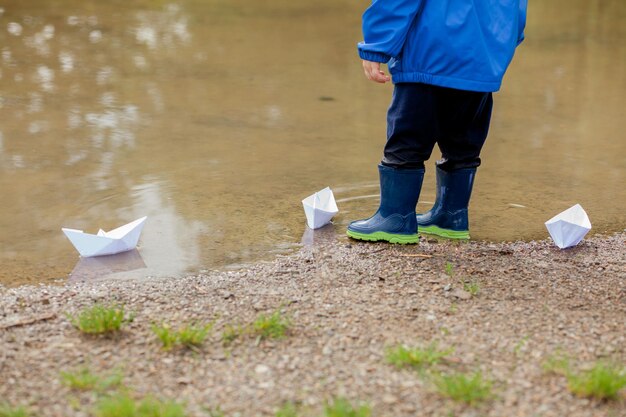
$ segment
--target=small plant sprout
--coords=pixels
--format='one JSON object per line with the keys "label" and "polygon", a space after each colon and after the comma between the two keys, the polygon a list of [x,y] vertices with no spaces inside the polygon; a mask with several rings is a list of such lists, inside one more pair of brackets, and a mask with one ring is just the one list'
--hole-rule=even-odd
{"label": "small plant sprout", "polygon": [[125,315],[124,307],[115,305],[106,306],[99,304],[84,309],[74,316],[68,314],[67,316],[71,324],[80,331],[87,334],[94,335],[111,334],[119,331],[123,324],[131,322],[134,317],[131,313],[128,318]]}
{"label": "small plant sprout", "polygon": [[445,273],[450,277],[452,277],[454,272],[454,266],[451,262],[447,261],[445,265]]}
{"label": "small plant sprout", "polygon": [[606,363],[596,362],[590,370],[567,374],[568,387],[573,394],[583,397],[595,398],[599,400],[613,400],[617,398],[619,392],[626,387],[626,369],[618,366],[613,366]]}
{"label": "small plant sprout", "polygon": [[471,282],[464,282],[463,285],[463,289],[467,292],[473,297],[478,295],[480,291],[480,287],[478,283],[474,281],[469,281]]}
{"label": "small plant sprout", "polygon": [[228,345],[238,338],[244,333],[244,330],[241,326],[237,326],[228,324],[224,326],[221,338],[223,344]]}
{"label": "small plant sprout", "polygon": [[202,325],[191,324],[185,325],[176,331],[172,330],[169,325],[165,324],[157,325],[153,323],[152,330],[162,343],[164,349],[168,350],[178,344],[191,349],[201,346],[208,335],[213,326],[213,322],[208,324]]}
{"label": "small plant sprout", "polygon": [[287,403],[286,403],[277,410],[275,414],[275,417],[298,417],[297,409],[295,405],[293,403],[289,402]]}
{"label": "small plant sprout", "polygon": [[200,325],[192,324],[184,326],[178,330],[178,339],[179,343],[186,347],[190,348],[197,347],[201,346],[211,330],[213,326],[213,323],[209,323],[204,325]]}
{"label": "small plant sprout", "polygon": [[29,417],[30,414],[24,407],[20,406],[16,407],[12,407],[6,403],[0,402],[0,417]]}
{"label": "small plant sprout", "polygon": [[285,337],[290,325],[289,319],[281,315],[280,309],[275,311],[275,312],[268,316],[264,314],[260,314],[252,324],[252,330],[261,340],[266,339],[280,339]]}
{"label": "small plant sprout", "polygon": [[204,409],[208,415],[208,417],[226,417],[226,414],[222,411],[220,407],[219,406],[215,408],[206,408]]}
{"label": "small plant sprout", "polygon": [[86,366],[70,372],[61,372],[61,379],[63,383],[71,389],[81,391],[90,391],[103,392],[109,389],[119,387],[122,383],[123,377],[120,372],[116,372],[103,376],[92,373]]}
{"label": "small plant sprout", "polygon": [[439,393],[444,396],[452,399],[458,402],[462,402],[469,405],[474,405],[480,402],[491,399],[493,396],[491,389],[492,385],[491,381],[485,380],[480,372],[468,374],[462,373],[440,374],[433,376],[433,382]]}
{"label": "small plant sprout", "polygon": [[177,336],[175,332],[166,324],[157,325],[156,323],[151,326],[152,333],[153,332],[161,342],[164,350],[169,350],[176,344],[177,340]]}
{"label": "small plant sprout", "polygon": [[371,417],[371,408],[367,405],[353,406],[348,400],[341,398],[336,398],[331,404],[327,404],[324,409],[324,417]]}
{"label": "small plant sprout", "polygon": [[561,353],[556,353],[548,358],[542,365],[543,370],[547,373],[552,374],[562,375],[566,375],[570,373],[570,359],[565,355]]}
{"label": "small plant sprout", "polygon": [[125,393],[118,393],[117,395],[102,398],[96,405],[94,412],[95,417],[185,417],[186,414],[183,406],[173,401],[166,400],[162,400],[152,397],[147,397],[137,401]]}
{"label": "small plant sprout", "polygon": [[401,345],[387,349],[385,356],[387,362],[399,368],[406,367],[410,367],[420,369],[435,365],[448,355],[452,353],[454,349],[439,350],[437,347],[437,343],[434,342],[423,348],[419,347],[408,348]]}
{"label": "small plant sprout", "polygon": [[513,349],[514,354],[518,357],[520,353],[524,348],[527,344],[529,340],[530,339],[528,335],[525,335],[521,340],[516,343]]}
{"label": "small plant sprout", "polygon": [[62,382],[67,386],[72,389],[82,391],[89,391],[95,389],[99,382],[100,378],[96,375],[92,373],[86,366],[76,371],[70,372],[60,372]]}
{"label": "small plant sprout", "polygon": [[115,389],[123,387],[123,380],[124,376],[120,370],[115,370],[115,371],[106,375],[102,376],[97,387],[101,391],[106,391],[111,389]]}
{"label": "small plant sprout", "polygon": [[451,315],[456,314],[458,310],[458,305],[456,302],[452,302],[449,308],[448,313]]}

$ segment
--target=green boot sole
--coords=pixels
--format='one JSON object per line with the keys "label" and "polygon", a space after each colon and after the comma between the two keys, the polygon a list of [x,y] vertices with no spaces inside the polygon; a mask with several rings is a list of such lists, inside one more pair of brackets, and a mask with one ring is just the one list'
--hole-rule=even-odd
{"label": "green boot sole", "polygon": [[348,236],[354,239],[368,241],[386,241],[390,243],[399,244],[414,244],[419,242],[419,234],[409,235],[405,235],[393,234],[385,232],[376,232],[369,234],[361,233],[348,230],[347,233]]}
{"label": "green boot sole", "polygon": [[436,226],[432,225],[428,226],[421,226],[422,225],[418,226],[418,233],[428,234],[439,236],[444,238],[453,239],[466,240],[470,239],[469,231],[457,231],[446,229],[440,228]]}

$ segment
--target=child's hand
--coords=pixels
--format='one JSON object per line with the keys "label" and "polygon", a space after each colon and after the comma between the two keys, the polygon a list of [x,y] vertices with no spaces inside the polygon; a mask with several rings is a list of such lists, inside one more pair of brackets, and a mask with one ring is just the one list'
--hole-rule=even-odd
{"label": "child's hand", "polygon": [[368,79],[375,82],[381,83],[385,83],[391,80],[391,78],[383,72],[380,68],[380,63],[363,60],[362,63],[365,74]]}

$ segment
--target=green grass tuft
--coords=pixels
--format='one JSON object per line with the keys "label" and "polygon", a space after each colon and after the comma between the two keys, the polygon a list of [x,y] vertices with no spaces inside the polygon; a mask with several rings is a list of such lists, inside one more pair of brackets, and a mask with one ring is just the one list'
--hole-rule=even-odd
{"label": "green grass tuft", "polygon": [[547,373],[555,374],[560,375],[566,375],[570,373],[570,359],[565,355],[561,353],[556,353],[548,358],[542,365],[542,369]]}
{"label": "green grass tuft", "polygon": [[223,344],[228,345],[234,341],[245,333],[245,329],[240,326],[237,326],[228,324],[224,326],[221,338]]}
{"label": "green grass tuft", "polygon": [[542,365],[543,370],[548,373],[565,376],[567,380],[569,389],[572,393],[581,397],[595,398],[601,400],[612,400],[617,399],[619,392],[626,387],[626,367],[606,363],[601,361],[595,363],[591,369],[576,372],[572,370],[570,358],[562,353],[559,352],[549,357]]}
{"label": "green grass tuft", "polygon": [[120,372],[115,372],[109,375],[103,376],[92,373],[86,366],[70,372],[61,372],[61,379],[64,384],[73,390],[84,391],[90,391],[103,392],[109,389],[119,387],[122,383],[123,377]]}
{"label": "green grass tuft", "polygon": [[597,362],[592,369],[575,373],[568,372],[566,376],[568,381],[568,386],[571,392],[579,396],[584,397],[595,398],[601,400],[613,400],[617,398],[619,391],[626,387],[626,368],[622,368],[601,362]]}
{"label": "green grass tuft", "polygon": [[435,365],[448,355],[452,353],[454,349],[439,350],[437,347],[437,343],[432,343],[425,348],[419,347],[408,348],[401,345],[387,349],[385,356],[387,362],[399,368],[406,367],[411,367],[419,369]]}
{"label": "green grass tuft", "polygon": [[493,397],[492,390],[492,385],[491,381],[485,380],[480,372],[469,374],[460,373],[446,374],[433,375],[433,381],[439,393],[456,401],[465,403],[469,405],[473,405],[483,401],[489,400]]}
{"label": "green grass tuft", "polygon": [[118,395],[101,399],[96,405],[94,412],[96,417],[134,417],[138,415],[137,407],[138,408],[136,401],[126,394]]}
{"label": "green grass tuft", "polygon": [[95,417],[185,417],[186,414],[183,406],[175,402],[167,400],[160,400],[153,397],[146,397],[139,401],[135,400],[127,394],[118,394],[114,396],[102,398],[96,405],[94,412]]}
{"label": "green grass tuft", "polygon": [[213,327],[213,323],[209,323],[204,325],[196,325],[192,324],[184,326],[178,331],[178,340],[183,346],[188,347],[197,347],[203,344],[204,341]]}
{"label": "green grass tuft", "polygon": [[463,285],[463,289],[467,292],[473,297],[478,295],[480,291],[480,287],[478,283],[473,281],[471,282],[464,282]]}
{"label": "green grass tuft", "polygon": [[252,325],[252,332],[261,339],[280,339],[285,337],[290,325],[289,319],[281,315],[280,309],[275,311],[275,312],[268,316],[264,314],[259,315]]}
{"label": "green grass tuft", "polygon": [[177,342],[177,337],[176,333],[166,324],[162,324],[160,325],[152,324],[151,329],[161,342],[164,350],[170,350]]}
{"label": "green grass tuft", "polygon": [[9,404],[0,402],[0,417],[29,417],[30,413],[22,406],[15,407],[11,407]]}
{"label": "green grass tuft", "polygon": [[341,398],[336,398],[332,403],[325,406],[324,413],[324,417],[367,417],[371,416],[371,408],[367,405],[353,406],[350,402],[345,399]]}
{"label": "green grass tuft", "polygon": [[205,408],[205,410],[209,417],[226,417],[226,414],[222,411],[220,407],[219,406],[216,408]]}
{"label": "green grass tuft", "polygon": [[276,411],[275,416],[276,417],[298,417],[297,409],[295,405],[293,404],[294,403],[288,402]]}
{"label": "green grass tuft", "polygon": [[132,314],[127,318],[125,314],[123,306],[112,305],[108,306],[98,304],[84,309],[74,316],[68,314],[67,316],[73,326],[84,333],[94,335],[115,333],[120,330],[124,323],[132,322],[133,318]]}
{"label": "green grass tuft", "polygon": [[63,371],[60,373],[62,382],[67,386],[72,389],[82,391],[87,391],[95,389],[99,382],[100,378],[96,375],[91,373],[89,369],[85,367],[73,372],[65,372]]}
{"label": "green grass tuft", "polygon": [[221,339],[224,346],[227,346],[237,339],[243,336],[252,336],[256,337],[257,344],[260,340],[269,339],[281,339],[285,337],[291,326],[289,318],[284,316],[278,308],[271,315],[262,314],[258,315],[254,322],[244,325],[237,325],[225,324],[222,332]]}
{"label": "green grass tuft", "polygon": [[153,332],[160,340],[165,350],[169,350],[176,345],[181,345],[188,348],[195,348],[201,346],[208,335],[213,326],[213,322],[208,324],[202,325],[188,324],[176,331],[172,330],[169,325],[165,324],[158,325],[153,324],[151,328]]}

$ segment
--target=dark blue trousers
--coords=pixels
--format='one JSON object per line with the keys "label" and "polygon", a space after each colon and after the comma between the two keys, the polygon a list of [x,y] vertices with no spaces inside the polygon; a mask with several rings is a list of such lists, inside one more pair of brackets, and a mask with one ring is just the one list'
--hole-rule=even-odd
{"label": "dark blue trousers", "polygon": [[476,167],[480,166],[480,153],[488,133],[493,103],[492,93],[488,93],[459,90],[418,83],[400,83],[395,85],[391,104],[387,117],[387,137],[382,164],[399,169],[424,168],[424,161],[428,160],[436,142],[442,153],[442,159],[436,164],[445,171]]}

